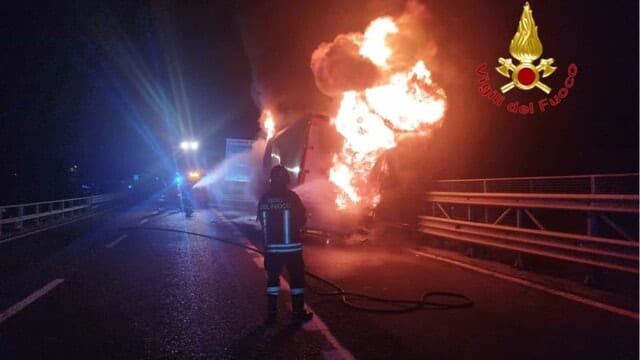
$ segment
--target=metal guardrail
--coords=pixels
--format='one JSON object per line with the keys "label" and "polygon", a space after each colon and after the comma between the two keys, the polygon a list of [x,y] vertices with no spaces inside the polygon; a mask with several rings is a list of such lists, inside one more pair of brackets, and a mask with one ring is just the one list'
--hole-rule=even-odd
{"label": "metal guardrail", "polygon": [[626,173],[624,174],[603,174],[568,176],[530,177],[508,178],[468,179],[441,180],[434,183],[433,191],[462,192],[507,193],[551,193],[574,194],[638,194],[639,173]]}
{"label": "metal guardrail", "polygon": [[424,214],[418,216],[418,232],[474,245],[510,250],[517,254],[526,253],[600,268],[639,274],[638,219],[639,206],[638,185],[638,174],[613,174],[566,177],[506,178],[494,179],[450,180],[439,181],[431,185],[438,191],[428,192],[425,196],[427,207]]}
{"label": "metal guardrail", "polygon": [[426,195],[426,200],[432,202],[441,203],[475,205],[498,206],[524,208],[540,208],[564,210],[575,210],[609,212],[623,212],[638,213],[638,195],[630,195],[590,194],[554,194],[542,193],[538,194],[524,193],[473,193],[451,192],[431,192]]}
{"label": "metal guardrail", "polygon": [[27,227],[36,227],[45,222],[52,222],[56,220],[71,218],[87,211],[98,207],[114,200],[118,198],[118,194],[104,194],[92,196],[66,199],[22,204],[0,206],[0,236],[6,235],[3,233],[15,233],[23,230]]}

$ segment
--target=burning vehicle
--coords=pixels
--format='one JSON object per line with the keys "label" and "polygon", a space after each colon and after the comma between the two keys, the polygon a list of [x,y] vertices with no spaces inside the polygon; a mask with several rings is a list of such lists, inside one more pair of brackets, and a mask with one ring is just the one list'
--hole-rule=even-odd
{"label": "burning vehicle", "polygon": [[406,23],[396,23],[392,17],[382,17],[372,21],[363,33],[340,34],[333,41],[320,44],[311,55],[310,65],[317,88],[339,104],[332,114],[325,115],[309,114],[278,131],[278,119],[268,110],[264,110],[261,121],[267,135],[263,167],[265,171],[278,163],[284,166],[290,171],[294,188],[312,209],[312,223],[314,209],[335,220],[337,225],[350,214],[363,214],[375,208],[381,201],[380,184],[376,177],[385,168],[384,155],[407,137],[428,137],[432,129],[440,125],[446,109],[446,93],[432,81],[431,74],[423,60],[416,56],[410,56],[410,49],[402,48],[402,41],[410,30],[404,28]]}
{"label": "burning vehicle", "polygon": [[[336,219],[331,215],[335,207],[334,200],[339,190],[328,180],[335,154],[340,150],[343,140],[332,124],[330,117],[319,114],[307,114],[302,117],[287,127],[273,134],[266,144],[262,165],[262,174],[269,174],[271,168],[276,165],[282,165],[289,171],[291,179],[291,186],[301,196],[310,215],[308,225],[313,228],[331,228]],[[263,184],[262,188],[266,188],[266,184]]]}
{"label": "burning vehicle", "polygon": [[324,180],[328,179],[329,172],[333,163],[333,156],[339,149],[342,139],[333,126],[329,117],[317,114],[308,114],[291,125],[275,134],[266,144],[263,168],[265,175],[274,165],[282,165],[290,171],[292,186],[298,186],[319,179]]}

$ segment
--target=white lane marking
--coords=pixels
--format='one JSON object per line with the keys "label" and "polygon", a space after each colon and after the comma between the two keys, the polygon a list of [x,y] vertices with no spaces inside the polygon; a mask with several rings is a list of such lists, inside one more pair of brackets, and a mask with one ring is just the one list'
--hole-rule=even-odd
{"label": "white lane marking", "polygon": [[[305,304],[308,309],[314,313],[313,319],[302,326],[305,331],[319,331],[331,345],[334,349],[323,352],[324,358],[327,359],[343,359],[350,360],[354,359],[351,353],[341,345],[339,341],[335,338],[326,325],[307,303]],[[237,230],[233,223],[225,219],[225,225],[231,226],[233,235],[238,237],[239,242],[246,246],[256,250],[258,250],[241,232]],[[255,253],[248,249],[244,250],[252,255],[256,264],[259,268],[263,268],[263,262],[256,259],[262,260],[262,257],[255,257]],[[290,291],[290,286],[286,279],[281,276],[280,281],[281,279],[282,288],[287,291]],[[291,306],[290,302],[286,303],[290,308]],[[224,218],[224,216],[219,217]]]}
{"label": "white lane marking", "polygon": [[414,250],[409,250],[415,254],[444,262],[445,262],[475,271],[497,278],[504,280],[509,281],[554,295],[562,297],[566,299],[587,305],[637,320],[640,319],[639,314],[632,311],[599,302],[560,290],[553,289],[530,281],[485,269],[479,267],[425,252]]}
{"label": "white lane marking", "polygon": [[117,245],[117,244],[129,236],[127,234],[123,234],[125,235],[122,235],[113,241],[105,245],[106,248],[112,248]]}
{"label": "white lane marking", "polygon": [[36,291],[24,299],[9,308],[0,314],[0,324],[8,319],[38,299],[46,294],[64,281],[64,279],[55,279],[40,289]]}
{"label": "white lane marking", "polygon": [[143,224],[149,221],[149,218],[145,218],[141,220],[140,223],[141,224]]}
{"label": "white lane marking", "polygon": [[[314,316],[310,322],[303,324],[303,328],[307,331],[315,330],[320,331],[327,340],[334,348],[332,351],[327,351],[323,352],[324,359],[340,359],[351,360],[355,359],[351,353],[345,348],[341,344],[333,335],[330,331],[326,325],[314,311]],[[309,310],[313,311],[312,310],[309,306]]]}
{"label": "white lane marking", "polygon": [[[327,326],[309,305],[305,304],[309,311],[314,312],[314,318],[302,326],[305,331],[319,331],[333,348],[332,350],[323,352],[324,359],[338,359],[351,360],[355,359],[351,353],[335,338]],[[233,234],[239,237],[239,241],[244,245],[257,250],[257,248],[250,243],[249,240],[240,233],[234,228]],[[259,268],[264,269],[263,264],[262,257],[254,256],[257,254],[246,248],[245,251],[253,256],[253,260]],[[281,276],[280,279],[282,287],[285,291],[290,292],[290,286],[287,280]],[[291,306],[290,302],[286,302],[289,309]]]}
{"label": "white lane marking", "polygon": [[[314,314],[313,318],[302,326],[305,331],[317,331],[321,333],[333,348],[332,351],[323,352],[323,355],[331,355],[331,357],[325,357],[325,359],[336,359],[353,360],[354,358],[350,352],[345,348],[341,344],[333,335],[326,325],[312,308],[305,303],[305,307]],[[290,292],[290,286],[287,280],[281,276],[280,280],[283,285],[282,287],[285,291]],[[287,301],[287,306],[291,309],[291,303]]]}

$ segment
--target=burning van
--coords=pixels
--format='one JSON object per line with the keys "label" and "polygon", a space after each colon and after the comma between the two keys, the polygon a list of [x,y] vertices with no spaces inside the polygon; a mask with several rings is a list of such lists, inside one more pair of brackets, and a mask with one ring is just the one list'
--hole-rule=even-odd
{"label": "burning van", "polygon": [[265,174],[268,174],[271,168],[276,165],[282,165],[289,170],[291,177],[292,188],[318,179],[327,180],[329,176],[329,171],[333,163],[333,156],[340,148],[342,140],[340,136],[332,125],[329,118],[323,115],[315,114],[308,114],[284,129],[275,134],[266,144],[263,166]]}
{"label": "burning van", "polygon": [[271,168],[276,165],[281,165],[288,169],[291,177],[291,188],[301,196],[309,214],[308,227],[315,229],[337,232],[350,231],[348,224],[354,224],[357,216],[355,209],[343,209],[339,211],[335,201],[340,191],[338,187],[330,181],[330,174],[336,158],[345,140],[336,130],[334,125],[329,117],[319,114],[307,114],[287,127],[275,133],[266,144],[263,161],[263,174],[269,174]]}
{"label": "burning van", "polygon": [[266,105],[260,121],[267,138],[263,167],[265,175],[273,165],[281,164],[290,171],[293,185],[305,202],[339,219],[376,208],[382,201],[379,174],[384,171],[385,157],[403,141],[413,139],[426,139],[431,136],[432,130],[440,126],[446,110],[446,93],[432,79],[431,73],[416,46],[406,46],[417,24],[404,18],[380,17],[372,21],[363,32],[339,34],[332,40],[320,43],[311,54],[310,65],[317,89],[331,99],[333,105],[327,107],[328,116],[312,114],[284,127]]}

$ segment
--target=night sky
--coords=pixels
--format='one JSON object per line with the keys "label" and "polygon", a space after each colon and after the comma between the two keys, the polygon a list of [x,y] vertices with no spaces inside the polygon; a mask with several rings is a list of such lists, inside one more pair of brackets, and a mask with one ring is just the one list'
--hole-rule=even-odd
{"label": "night sky", "polygon": [[[79,166],[75,176],[80,183],[99,183],[130,178],[132,174],[160,174],[171,170],[174,147],[184,136],[195,136],[203,143],[203,153],[210,164],[222,158],[225,137],[253,138],[258,132],[259,106],[266,103],[284,110],[321,111],[332,101],[317,90],[309,66],[310,54],[320,42],[333,40],[340,33],[364,30],[369,21],[381,15],[399,16],[405,8],[405,1],[136,1],[104,2],[71,1],[18,3],[2,10],[0,72],[0,178],[4,203],[16,192],[29,193],[31,198],[50,199],[68,190],[69,167]],[[553,57],[558,68],[545,82],[556,91],[562,86],[569,63],[576,63],[579,70],[575,84],[561,104],[542,113],[527,116],[507,112],[480,95],[475,67],[486,62],[494,89],[507,81],[494,71],[498,57],[510,57],[508,49],[522,11],[523,1],[424,1],[427,13],[422,30],[429,47],[424,60],[433,73],[433,78],[447,93],[448,107],[442,128],[434,132],[432,139],[410,147],[435,177],[539,176],[638,171],[638,1],[625,0],[613,3],[599,2],[534,0],[530,2],[544,51],[542,58]],[[545,95],[541,91],[512,91],[506,95],[509,101],[534,102]]]}

